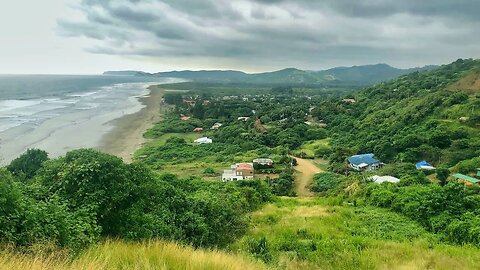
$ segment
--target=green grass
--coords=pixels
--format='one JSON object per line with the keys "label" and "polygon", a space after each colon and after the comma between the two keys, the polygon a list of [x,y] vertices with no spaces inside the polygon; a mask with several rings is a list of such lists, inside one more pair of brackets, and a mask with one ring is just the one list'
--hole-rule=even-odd
{"label": "green grass", "polygon": [[315,156],[315,150],[319,148],[329,148],[330,146],[330,139],[326,138],[328,139],[316,140],[308,141],[302,144],[299,149],[294,151],[294,154],[304,153],[305,154],[307,158],[314,158]]}
{"label": "green grass", "polygon": [[[480,264],[480,250],[472,246],[455,246],[442,244],[436,236],[427,232],[418,224],[402,216],[383,209],[364,207],[341,206],[341,198],[283,198],[276,202],[269,204],[252,215],[252,228],[248,234],[231,246],[231,250],[238,250],[242,253],[265,260],[272,268],[285,269],[477,269]],[[261,243],[263,238],[266,242],[261,245],[262,249],[255,249],[255,245]]]}
{"label": "green grass", "polygon": [[195,270],[199,269],[210,270],[219,270],[228,269],[232,270],[255,269],[265,269],[264,265],[251,259],[234,255],[221,251],[196,249],[171,243],[160,241],[152,241],[144,243],[130,243],[118,241],[107,241],[97,246],[93,246],[75,258],[71,259],[64,252],[39,254],[33,255],[13,253],[7,250],[0,251],[0,269],[58,270],[63,269],[93,269],[97,270],[118,269],[187,269]]}

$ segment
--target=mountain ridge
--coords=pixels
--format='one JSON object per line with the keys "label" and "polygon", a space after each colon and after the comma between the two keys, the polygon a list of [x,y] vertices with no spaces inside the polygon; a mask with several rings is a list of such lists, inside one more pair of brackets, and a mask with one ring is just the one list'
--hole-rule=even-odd
{"label": "mountain ridge", "polygon": [[393,67],[387,64],[381,63],[382,64],[365,65],[346,67],[337,67],[329,69],[316,71],[311,71],[303,70],[291,67],[269,72],[253,73],[247,73],[242,71],[232,70],[176,70],[164,72],[149,73],[141,71],[105,71],[103,75],[151,76],[160,77],[174,77],[192,80],[198,82],[237,83],[264,84],[307,84],[320,85],[325,84],[332,85],[352,84],[361,86],[390,80],[402,75],[417,71],[432,69],[438,67],[432,65],[405,69],[401,69]]}

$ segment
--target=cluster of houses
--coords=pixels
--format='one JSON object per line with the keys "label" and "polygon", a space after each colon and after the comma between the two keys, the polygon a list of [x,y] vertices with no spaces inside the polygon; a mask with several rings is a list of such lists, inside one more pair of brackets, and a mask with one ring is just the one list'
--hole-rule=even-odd
{"label": "cluster of houses", "polygon": [[273,166],[273,160],[266,158],[258,158],[254,159],[252,163],[239,163],[232,165],[230,169],[224,171],[221,177],[221,181],[234,181],[250,179],[254,179],[255,167],[260,166],[269,167]]}
{"label": "cluster of houses", "polygon": [[[371,171],[376,170],[380,168],[384,165],[380,160],[376,159],[372,153],[367,154],[355,155],[348,158],[348,163],[349,167],[356,171]],[[467,185],[480,184],[480,179],[467,175],[456,173],[451,175],[452,179]],[[380,184],[384,182],[397,183],[401,180],[392,176],[381,176],[375,175],[368,178],[371,181]],[[435,170],[436,168],[426,161],[424,160],[415,164],[417,170]],[[480,178],[480,168],[477,168],[477,172],[476,176]]]}

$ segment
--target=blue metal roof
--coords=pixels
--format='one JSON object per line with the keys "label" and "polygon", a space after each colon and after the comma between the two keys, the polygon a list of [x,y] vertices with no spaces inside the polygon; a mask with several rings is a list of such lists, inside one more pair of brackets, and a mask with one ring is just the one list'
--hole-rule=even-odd
{"label": "blue metal roof", "polygon": [[424,160],[423,161],[416,163],[416,168],[419,169],[423,166],[429,166],[433,167],[433,166]]}
{"label": "blue metal roof", "polygon": [[348,158],[348,160],[351,164],[358,165],[359,165],[363,163],[370,165],[378,162],[380,161],[374,158],[374,154],[370,153],[367,154],[355,155]]}

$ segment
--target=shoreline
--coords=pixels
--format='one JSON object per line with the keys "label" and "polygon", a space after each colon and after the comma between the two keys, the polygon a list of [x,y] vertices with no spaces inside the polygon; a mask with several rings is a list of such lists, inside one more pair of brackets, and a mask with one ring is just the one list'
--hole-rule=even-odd
{"label": "shoreline", "polygon": [[114,155],[123,159],[124,162],[131,163],[133,159],[134,152],[140,148],[147,140],[142,135],[157,122],[161,120],[162,115],[161,114],[162,107],[161,103],[164,93],[164,89],[159,85],[151,85],[147,88],[150,92],[147,96],[139,97],[138,100],[144,107],[139,111],[135,113],[126,115],[120,118],[113,120],[108,124],[114,126],[110,131],[103,135],[96,149],[100,151]]}

